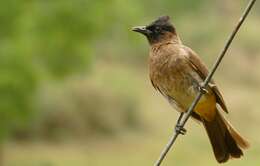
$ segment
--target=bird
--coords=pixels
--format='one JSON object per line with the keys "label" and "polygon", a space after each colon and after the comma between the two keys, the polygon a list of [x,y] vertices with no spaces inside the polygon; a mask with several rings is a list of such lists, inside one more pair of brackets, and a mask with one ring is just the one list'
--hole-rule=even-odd
{"label": "bird", "polygon": [[[149,56],[149,74],[152,86],[164,96],[168,101],[180,114],[178,121],[180,121],[181,117],[185,114],[196,96],[200,91],[204,92],[201,98],[191,114],[192,118],[202,123],[206,131],[213,149],[214,155],[218,163],[223,163],[227,161],[231,158],[239,158],[243,155],[243,151],[249,147],[248,141],[239,134],[239,133],[223,115],[222,116],[221,110],[228,113],[228,110],[223,97],[218,87],[212,78],[207,87],[202,87],[202,84],[208,74],[208,70],[206,66],[195,51],[183,44],[177,32],[174,24],[172,24],[169,16],[162,16],[146,26],[141,26],[133,27],[132,31],[137,32],[143,35],[147,38],[150,47]],[[177,127],[176,125],[175,130],[181,131],[180,133],[185,134],[186,129]]]}

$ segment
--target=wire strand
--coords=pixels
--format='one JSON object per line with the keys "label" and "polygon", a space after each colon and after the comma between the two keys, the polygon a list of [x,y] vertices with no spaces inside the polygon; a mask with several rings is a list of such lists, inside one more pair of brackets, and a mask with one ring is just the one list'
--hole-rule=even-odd
{"label": "wire strand", "polygon": [[[229,37],[224,47],[213,66],[208,75],[204,81],[202,85],[202,88],[204,88],[208,86],[208,84],[213,76],[218,67],[225,55],[228,49],[237,33],[243,23],[251,10],[256,1],[257,0],[251,0],[248,4],[245,10],[239,20],[237,24]],[[174,133],[165,147],[161,154],[159,158],[154,165],[155,166],[160,166],[169,151],[175,142],[180,132],[174,132]],[[202,90],[201,92],[200,90],[196,97],[193,101],[184,117],[183,117],[178,125],[182,128],[183,128],[186,123],[191,115],[193,110],[199,101],[203,94]]]}

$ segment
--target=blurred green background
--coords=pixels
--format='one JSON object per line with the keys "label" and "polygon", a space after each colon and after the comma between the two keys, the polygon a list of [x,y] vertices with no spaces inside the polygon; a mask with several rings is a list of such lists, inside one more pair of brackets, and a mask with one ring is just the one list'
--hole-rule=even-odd
{"label": "blurred green background", "polygon": [[[152,87],[149,80],[147,67],[148,45],[144,37],[130,31],[132,26],[147,24],[161,15],[170,15],[175,26],[184,43],[194,49],[208,65],[212,65],[244,8],[248,0],[218,1],[196,0],[165,0],[161,1],[149,0],[134,0],[130,1],[122,0],[70,0],[10,0],[6,1],[2,0],[0,4],[0,140],[0,166],[88,166],[119,165],[129,166],[136,165],[152,165],[157,158],[172,132],[178,115],[169,105]],[[260,102],[260,46],[260,7],[257,3],[252,12],[234,41],[228,53],[215,76],[215,79],[223,93],[230,111],[228,118],[232,123],[251,143],[251,148],[245,152],[245,156],[240,160],[233,160],[223,165],[232,166],[256,165],[260,164],[260,135],[259,130]],[[190,120],[186,127],[188,131],[185,137],[181,137],[177,140],[175,149],[170,152],[164,164],[169,165],[187,166],[195,163],[200,166],[217,165],[208,139],[204,127]]]}

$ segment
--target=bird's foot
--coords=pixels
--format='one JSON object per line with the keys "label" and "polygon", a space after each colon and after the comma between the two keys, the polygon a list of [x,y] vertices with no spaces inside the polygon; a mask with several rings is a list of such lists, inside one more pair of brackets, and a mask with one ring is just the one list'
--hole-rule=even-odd
{"label": "bird's foot", "polygon": [[175,126],[175,132],[180,134],[185,135],[187,131],[185,128],[182,128],[184,127],[178,124]]}
{"label": "bird's foot", "polygon": [[204,84],[200,84],[199,87],[199,91],[203,94],[209,93],[210,92],[206,89],[207,88],[202,85]]}

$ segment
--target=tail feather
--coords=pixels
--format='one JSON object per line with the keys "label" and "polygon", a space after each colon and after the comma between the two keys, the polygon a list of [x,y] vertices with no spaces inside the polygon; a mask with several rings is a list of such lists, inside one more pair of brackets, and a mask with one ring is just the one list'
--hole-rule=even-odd
{"label": "tail feather", "polygon": [[243,149],[248,148],[249,146],[248,142],[233,128],[227,120],[225,120],[223,116],[216,109],[216,116],[214,120],[209,122],[209,121],[204,120],[203,123],[208,135],[217,161],[220,163],[226,162],[229,158],[240,158],[243,154],[242,148]]}
{"label": "tail feather", "polygon": [[248,141],[242,137],[230,123],[231,122],[228,122],[225,118],[220,115],[223,120],[228,128],[229,131],[232,137],[236,139],[235,140],[239,147],[243,148],[241,149],[246,149],[250,147],[250,145]]}

